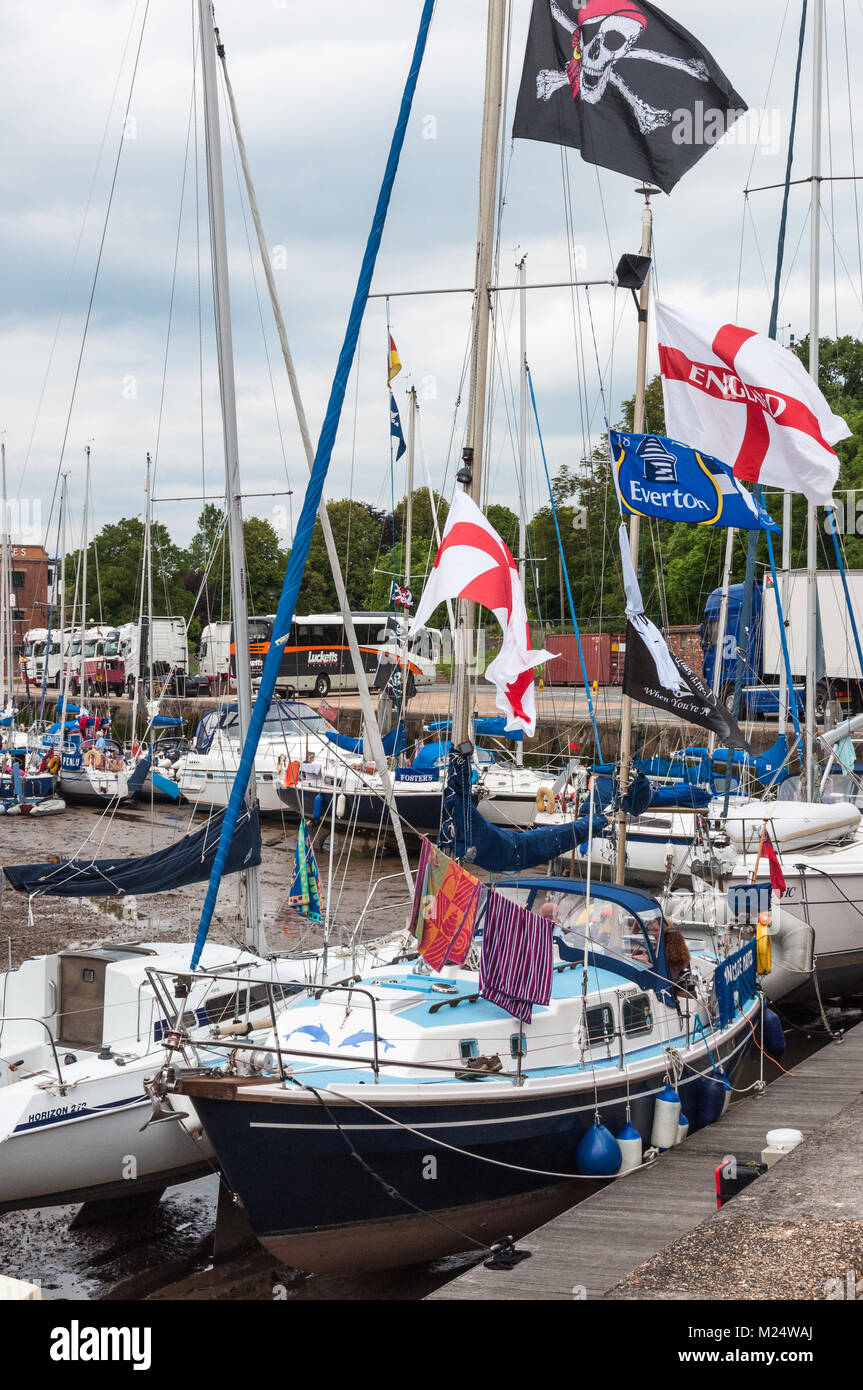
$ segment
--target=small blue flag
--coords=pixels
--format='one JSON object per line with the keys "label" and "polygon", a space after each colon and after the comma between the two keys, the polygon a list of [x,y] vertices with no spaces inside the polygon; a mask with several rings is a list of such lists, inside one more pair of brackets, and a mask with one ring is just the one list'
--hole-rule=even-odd
{"label": "small blue flag", "polygon": [[400,459],[406,448],[399,412],[392,392],[390,392],[390,426],[391,438],[396,439],[398,443],[396,454],[396,462]]}
{"label": "small blue flag", "polygon": [[306,821],[302,819],[299,827],[295,857],[294,877],[288,900],[288,906],[300,914],[319,924],[322,922],[322,916],[318,868]]}
{"label": "small blue flag", "polygon": [[729,465],[685,445],[661,436],[610,431],[610,442],[615,480],[622,511],[627,513],[701,525],[779,531],[779,527],[752,495],[734,476]]}

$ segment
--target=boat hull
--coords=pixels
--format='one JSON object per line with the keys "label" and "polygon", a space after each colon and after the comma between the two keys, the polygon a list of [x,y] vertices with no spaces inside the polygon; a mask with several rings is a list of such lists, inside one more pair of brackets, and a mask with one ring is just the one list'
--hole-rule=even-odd
{"label": "boat hull", "polygon": [[[385,1096],[385,1088],[367,1087],[367,1103],[378,1111],[325,1092],[325,1107],[311,1093],[278,1093],[258,1098],[256,1088],[212,1078],[180,1077],[179,1090],[192,1101],[232,1188],[240,1195],[259,1242],[287,1264],[318,1274],[359,1273],[437,1257],[471,1247],[471,1237],[488,1243],[510,1233],[510,1212],[517,1206],[528,1208],[563,1183],[574,1186],[573,1201],[586,1185],[577,1175],[576,1148],[596,1117],[593,1084],[589,1070],[576,1088],[539,1091],[477,1080],[471,1099],[417,1101],[415,1090],[406,1099]],[[649,1145],[655,1101],[665,1084],[665,1060],[628,1081],[632,1121]],[[599,1112],[603,1123],[615,1134],[627,1120],[627,1078],[617,1071],[599,1085]],[[713,1049],[732,1080],[752,1039],[748,1021],[741,1019]],[[700,1077],[690,1076],[678,1084],[684,1111],[697,1128]],[[699,1070],[711,1071],[705,1054]]]}

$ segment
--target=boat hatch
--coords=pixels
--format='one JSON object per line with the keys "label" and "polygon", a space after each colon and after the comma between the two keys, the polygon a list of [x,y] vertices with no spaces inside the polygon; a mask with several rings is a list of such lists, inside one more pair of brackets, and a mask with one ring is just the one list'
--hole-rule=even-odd
{"label": "boat hatch", "polygon": [[116,956],[103,950],[96,950],[88,952],[61,952],[59,979],[60,986],[58,1012],[59,1016],[59,1042],[64,1045],[93,1049],[101,1048],[103,1037],[105,979],[108,966],[116,960]]}

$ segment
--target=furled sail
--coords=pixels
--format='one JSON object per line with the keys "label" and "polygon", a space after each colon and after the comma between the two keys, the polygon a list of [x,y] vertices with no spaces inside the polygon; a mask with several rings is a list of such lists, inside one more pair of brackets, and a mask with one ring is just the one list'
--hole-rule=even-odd
{"label": "furled sail", "polygon": [[[25,893],[67,897],[92,896],[120,896],[168,891],[209,878],[224,818],[223,810],[198,830],[182,838],[168,848],[143,857],[91,860],[68,858],[39,864],[5,866],[2,871],[12,887]],[[261,863],[261,840],[259,812],[257,806],[251,814],[246,809],[239,815],[225,866],[224,873],[233,873]]]}

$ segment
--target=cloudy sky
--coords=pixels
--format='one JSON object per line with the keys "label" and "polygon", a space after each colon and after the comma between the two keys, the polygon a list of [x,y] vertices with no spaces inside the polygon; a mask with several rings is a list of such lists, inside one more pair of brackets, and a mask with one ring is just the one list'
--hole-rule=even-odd
{"label": "cloudy sky", "polygon": [[[0,68],[5,117],[0,208],[0,422],[7,443],[10,496],[39,500],[46,522],[64,441],[72,508],[81,515],[84,446],[92,440],[94,524],[142,513],[145,453],[157,454],[156,498],[220,493],[223,477],[200,114],[192,115],[196,3],[150,0],[123,144],[120,139],[146,0],[73,0],[50,8],[9,0],[3,8]],[[358,0],[339,6],[305,0],[219,0],[217,13],[312,432],[319,429],[421,9],[420,0]],[[706,44],[751,108],[765,113],[742,137],[710,153],[656,207],[656,265],[662,297],[764,329],[768,319],[780,193],[753,193],[744,216],[743,189],[783,179],[800,0],[667,0],[667,8]],[[377,292],[467,286],[473,271],[486,0],[439,0],[374,282]],[[567,280],[573,263],[585,277],[609,277],[621,252],[638,249],[641,210],[630,180],[584,164],[550,146],[520,141],[505,148],[506,198],[500,234],[500,284],[511,284],[524,252],[531,281]],[[628,296],[600,287],[587,300],[566,290],[533,290],[528,311],[529,355],[550,466],[573,465],[603,428],[602,384],[612,419],[633,387],[635,324]],[[251,254],[228,128],[222,121],[242,473],[248,512],[284,520],[289,485],[295,517],[306,470],[260,268]],[[413,380],[421,393],[421,445],[435,486],[450,486],[464,426],[464,405],[453,420],[469,325],[469,294],[391,298],[392,330],[406,369],[396,382],[398,400]],[[388,506],[390,497],[385,300],[369,304],[327,490]],[[860,333],[863,313],[855,184],[824,185],[822,333]],[[863,129],[848,92],[846,59],[863,40],[863,6],[832,0],[829,9],[825,171],[851,175]],[[514,294],[498,296],[495,403],[487,462],[490,496],[514,505],[513,395],[518,356],[518,313]],[[780,324],[800,337],[808,331],[808,189],[793,190]],[[507,117],[511,127],[531,0],[514,0]],[[181,542],[190,538],[201,502],[161,501],[155,511]],[[806,60],[795,174],[805,174],[810,161],[809,64]],[[76,372],[118,147],[119,168],[76,386]],[[530,468],[528,510],[543,501],[540,475]]]}

